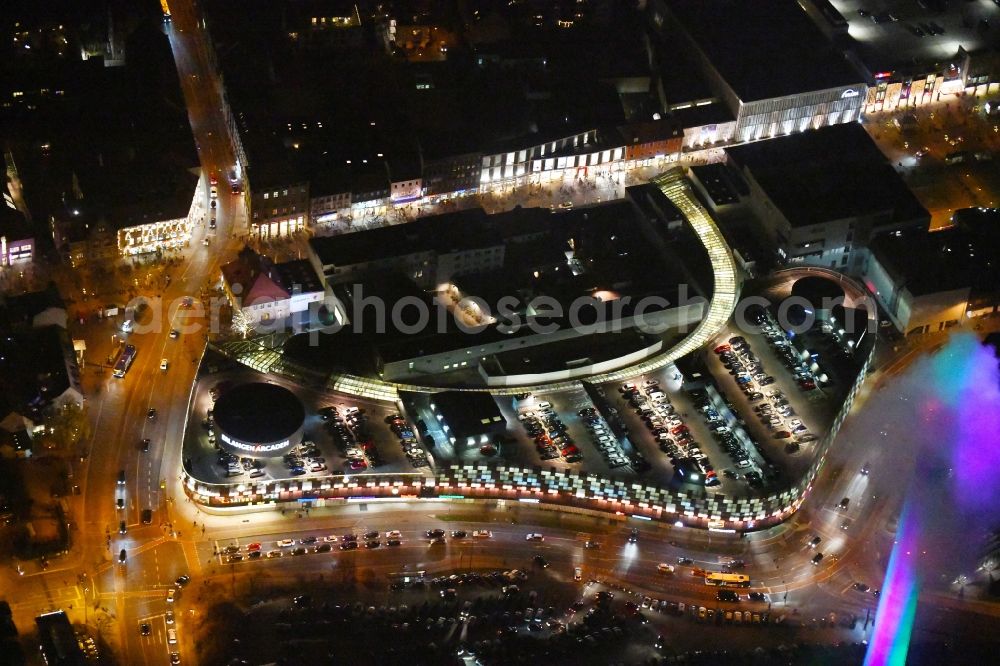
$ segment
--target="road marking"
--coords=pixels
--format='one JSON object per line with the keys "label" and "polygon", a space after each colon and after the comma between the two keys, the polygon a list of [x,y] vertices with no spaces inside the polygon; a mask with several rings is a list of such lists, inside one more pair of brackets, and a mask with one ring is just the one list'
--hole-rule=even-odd
{"label": "road marking", "polygon": [[[182,550],[182,554],[184,558],[187,571],[191,574],[201,574],[203,570],[198,553],[196,543],[191,541],[181,541]],[[189,557],[189,550],[192,552]]]}

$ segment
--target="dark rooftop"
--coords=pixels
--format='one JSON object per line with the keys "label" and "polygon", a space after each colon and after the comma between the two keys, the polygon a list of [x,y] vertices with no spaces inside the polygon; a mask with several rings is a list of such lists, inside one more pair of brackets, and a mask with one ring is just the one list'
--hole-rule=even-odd
{"label": "dark rooftop", "polygon": [[56,399],[72,387],[78,387],[79,373],[68,334],[61,326],[52,325],[40,328],[17,331],[0,337],[0,392],[6,395],[9,403],[35,418]]}
{"label": "dark rooftop", "polygon": [[684,216],[669,199],[658,186],[652,183],[639,184],[626,187],[626,196],[643,216],[655,224],[678,225],[684,221]]}
{"label": "dark rooftop", "polygon": [[888,221],[905,221],[929,219],[929,215],[862,127],[856,123],[847,123],[729,148],[727,152],[733,163],[747,171],[793,226],[804,226],[851,217],[880,213],[888,215]]}
{"label": "dark rooftop", "polygon": [[286,388],[275,384],[258,382],[244,384],[223,391],[214,405],[214,418],[220,430],[245,443],[266,443],[275,442],[289,437],[302,427],[305,417],[304,407],[298,397]]}
{"label": "dark rooftop", "polygon": [[542,347],[534,347],[523,349],[514,349],[494,354],[484,366],[488,374],[497,374],[514,375],[553,372],[588,364],[612,360],[652,344],[660,338],[643,334],[636,329],[627,329],[613,335],[593,334],[550,343]]}
{"label": "dark rooftop", "polygon": [[309,243],[323,265],[349,265],[362,262],[369,262],[416,253],[434,251],[444,253],[462,249],[494,246],[502,244],[501,236],[482,208],[472,208],[418,219],[408,223],[335,236],[312,238]]}
{"label": "dark rooftop", "polygon": [[[29,208],[35,220],[63,219],[67,202],[80,203],[78,223],[91,214],[91,222],[104,221],[117,228],[150,221],[184,218],[188,214],[197,178],[198,159],[170,46],[160,22],[145,21],[133,27],[125,42],[130,55],[124,67],[105,67],[100,60],[59,59],[25,72],[16,70],[11,73],[25,80],[12,85],[6,71],[0,73],[0,93],[11,85],[25,86],[30,103],[0,106],[0,127],[17,163]],[[79,188],[83,199],[75,199],[70,193]]]}
{"label": "dark rooftop", "polygon": [[323,285],[312,264],[305,259],[274,264],[272,276],[277,277],[277,281],[289,294],[322,291]]}
{"label": "dark rooftop", "polygon": [[836,52],[813,22],[795,0],[664,0],[667,6],[715,68],[743,102],[760,100],[863,83],[864,77],[852,67],[843,56]]}
{"label": "dark rooftop", "polygon": [[969,287],[974,292],[995,293],[1000,290],[1000,209],[978,211],[974,222],[963,221],[953,226],[934,232],[923,229],[909,229],[875,236],[870,243],[872,253],[893,278],[915,296]]}
{"label": "dark rooftop", "polygon": [[443,391],[432,396],[431,400],[450,429],[450,433],[457,438],[479,435],[505,428],[506,422],[494,398],[488,393],[478,392]]}
{"label": "dark rooftop", "polygon": [[87,660],[78,642],[73,628],[65,612],[60,610],[39,615],[35,619],[40,647],[45,663],[49,666],[83,666]]}
{"label": "dark rooftop", "polygon": [[13,242],[31,239],[35,236],[35,231],[27,222],[23,214],[16,209],[11,207],[0,201],[0,235],[6,238],[8,242]]}
{"label": "dark rooftop", "polygon": [[738,174],[732,172],[731,168],[723,164],[709,164],[705,165],[697,165],[690,168],[697,181],[704,189],[714,206],[721,206],[738,202]]}
{"label": "dark rooftop", "polygon": [[714,102],[710,104],[696,105],[684,108],[676,108],[669,111],[669,118],[680,127],[690,128],[734,122],[735,118],[731,110],[724,104],[720,102]]}
{"label": "dark rooftop", "polygon": [[0,295],[0,330],[7,330],[11,328],[31,328],[33,318],[50,308],[65,309],[65,304],[55,284],[51,283],[46,289],[17,295]]}

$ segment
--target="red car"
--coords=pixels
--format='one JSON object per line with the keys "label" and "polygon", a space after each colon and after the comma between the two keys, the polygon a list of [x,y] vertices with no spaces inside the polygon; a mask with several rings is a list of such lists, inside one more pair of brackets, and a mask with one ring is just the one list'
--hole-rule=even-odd
{"label": "red car", "polygon": [[812,381],[807,380],[800,382],[800,387],[804,390],[812,390],[816,388],[816,384]]}
{"label": "red car", "polygon": [[255,542],[247,545],[246,547],[247,551],[252,552],[260,551],[262,547],[260,543]]}
{"label": "red car", "polygon": [[688,426],[681,424],[683,425],[676,426],[670,430],[671,434],[677,435],[681,433],[685,433],[689,432]]}
{"label": "red car", "polygon": [[731,350],[731,346],[727,344],[723,344],[716,347],[714,350],[715,353],[720,354]]}
{"label": "red car", "polygon": [[570,445],[565,447],[560,450],[563,456],[567,456],[579,453],[579,449],[574,445]]}

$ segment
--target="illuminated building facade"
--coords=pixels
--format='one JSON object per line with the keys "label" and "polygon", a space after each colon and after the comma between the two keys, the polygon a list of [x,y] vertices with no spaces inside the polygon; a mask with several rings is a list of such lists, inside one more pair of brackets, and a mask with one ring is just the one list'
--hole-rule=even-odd
{"label": "illuminated building facade", "polygon": [[858,120],[867,89],[863,75],[829,44],[807,13],[793,0],[777,0],[762,6],[752,3],[734,3],[727,0],[709,0],[693,3],[676,0],[652,0],[648,6],[650,23],[661,41],[679,43],[686,61],[700,72],[711,90],[730,110],[737,121],[732,141],[739,143],[785,135]]}

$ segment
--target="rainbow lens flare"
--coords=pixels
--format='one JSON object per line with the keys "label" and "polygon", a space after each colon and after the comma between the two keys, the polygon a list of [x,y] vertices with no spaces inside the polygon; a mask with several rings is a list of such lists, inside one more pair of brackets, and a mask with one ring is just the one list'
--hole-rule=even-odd
{"label": "rainbow lens flare", "polygon": [[1000,497],[1000,483],[996,470],[1000,464],[1000,369],[992,349],[981,344],[975,335],[965,333],[954,335],[938,353],[920,360],[901,380],[892,399],[899,409],[886,404],[886,418],[910,425],[899,431],[900,443],[917,455],[917,468],[908,486],[895,543],[890,558],[865,662],[865,666],[902,666],[906,663],[922,581],[943,569],[974,568],[976,544],[975,529],[992,524]]}
{"label": "rainbow lens flare", "polygon": [[916,609],[918,594],[918,579],[915,559],[918,552],[918,526],[909,503],[903,510],[897,541],[891,555],[876,615],[876,620],[869,648],[864,662],[865,666],[905,666]]}

